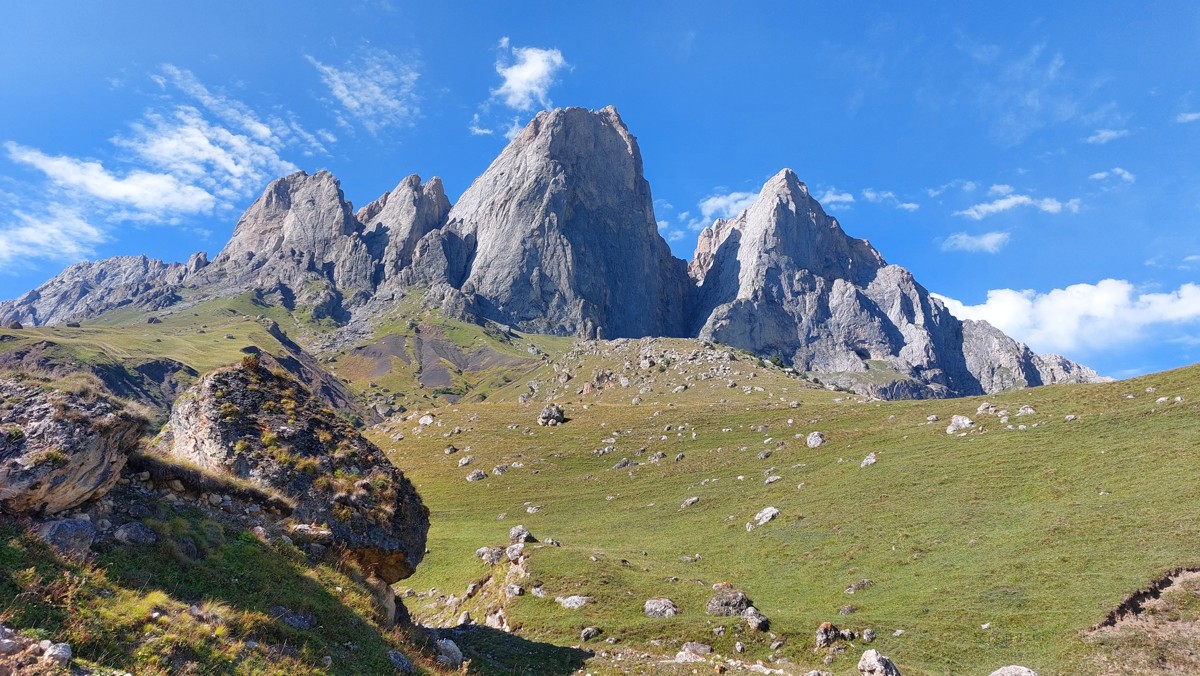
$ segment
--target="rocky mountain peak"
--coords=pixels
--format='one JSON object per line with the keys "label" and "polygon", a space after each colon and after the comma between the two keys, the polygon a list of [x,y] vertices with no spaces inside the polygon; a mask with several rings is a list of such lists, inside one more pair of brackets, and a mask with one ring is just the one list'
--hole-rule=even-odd
{"label": "rocky mountain peak", "polygon": [[684,324],[684,307],[689,291],[683,262],[675,259],[657,230],[649,185],[644,178],[639,146],[613,107],[595,111],[572,107],[538,114],[450,209],[447,226],[423,246],[441,279],[459,290],[480,315],[538,332],[596,337],[680,335]]}

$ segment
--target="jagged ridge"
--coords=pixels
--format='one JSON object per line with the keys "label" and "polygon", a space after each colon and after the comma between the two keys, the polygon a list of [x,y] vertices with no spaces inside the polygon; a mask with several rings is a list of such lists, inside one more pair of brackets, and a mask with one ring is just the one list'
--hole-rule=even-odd
{"label": "jagged ridge", "polygon": [[210,263],[199,253],[186,264],[164,264],[141,256],[78,264],[19,300],[0,304],[0,323],[51,324],[91,317],[128,304],[153,309],[178,302],[183,288],[205,297],[256,290],[267,300],[353,325],[368,323],[408,289],[427,288],[427,300],[454,316],[507,323],[529,332],[600,338],[659,336],[701,337],[780,359],[800,369],[824,373],[824,381],[887,398],[962,396],[1033,385],[1094,380],[1096,373],[1060,357],[1041,357],[984,322],[959,322],[902,267],[889,265],[868,242],[847,236],[789,169],[768,180],[756,202],[737,218],[718,221],[702,233],[691,266],[673,256],[658,231],[637,142],[613,107],[595,111],[572,108],[539,113],[452,207],[439,180],[408,176],[394,190],[355,212],[330,172],[298,173],[273,181],[240,219],[228,244]]}

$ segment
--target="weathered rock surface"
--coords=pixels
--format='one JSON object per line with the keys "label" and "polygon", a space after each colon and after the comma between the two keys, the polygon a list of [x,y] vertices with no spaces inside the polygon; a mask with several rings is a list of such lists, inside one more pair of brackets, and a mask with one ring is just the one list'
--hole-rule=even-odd
{"label": "weathered rock surface", "polygon": [[646,601],[644,605],[644,613],[647,617],[660,618],[668,618],[676,616],[679,612],[679,610],[675,603],[669,598],[653,598]]}
{"label": "weathered rock surface", "polygon": [[126,411],[109,399],[85,392],[71,393],[53,390],[45,391],[31,383],[0,379],[0,510],[10,514],[50,515],[77,506],[90,499],[105,494],[117,481],[145,421]]}
{"label": "weathered rock surface", "polygon": [[297,523],[328,524],[334,546],[348,549],[368,571],[389,584],[409,576],[423,556],[429,524],[427,511],[409,480],[387,460],[382,451],[363,438],[347,423],[321,405],[302,385],[264,356],[261,363],[249,357],[240,366],[221,368],[206,375],[177,402],[170,420],[164,448],[171,454],[212,471],[228,473],[285,496],[297,505],[291,517]]}
{"label": "weathered rock surface", "polygon": [[613,107],[593,111],[575,107],[539,113],[450,209],[447,225],[419,243],[416,266],[419,278],[447,283],[461,292],[467,303],[483,316],[534,332],[609,338],[684,335],[684,309],[690,289],[683,262],[673,257],[657,229],[649,185],[644,179],[639,146]]}
{"label": "weathered rock surface", "polygon": [[198,254],[187,264],[168,264],[142,256],[126,256],[76,263],[44,284],[13,301],[0,302],[0,326],[16,320],[27,326],[54,325],[94,317],[114,309],[129,306],[152,310],[169,305],[178,300],[176,292],[193,267],[202,267],[204,254]]}
{"label": "weathered rock surface", "polygon": [[873,649],[865,651],[857,665],[858,670],[861,676],[901,676],[901,672],[896,667],[887,657],[879,654],[877,650]]}
{"label": "weathered rock surface", "polygon": [[1024,666],[1016,665],[1010,665],[994,670],[989,676],[1038,676],[1037,672]]}

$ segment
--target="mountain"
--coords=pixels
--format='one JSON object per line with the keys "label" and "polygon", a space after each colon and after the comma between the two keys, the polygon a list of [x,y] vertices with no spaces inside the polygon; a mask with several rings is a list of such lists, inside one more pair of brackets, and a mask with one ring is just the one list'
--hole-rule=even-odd
{"label": "mountain", "polygon": [[281,306],[313,320],[332,320],[347,342],[367,333],[401,299],[414,292],[449,316],[476,321],[491,320],[526,332],[590,338],[696,337],[745,349],[813,374],[826,384],[886,398],[964,396],[1034,385],[1095,380],[1096,372],[1057,356],[1039,356],[986,323],[958,321],[902,267],[888,264],[868,242],[847,236],[791,170],[782,170],[765,184],[756,202],[736,218],[719,220],[703,231],[691,265],[673,257],[658,230],[638,144],[614,107],[594,111],[570,108],[538,113],[452,207],[438,178],[406,177],[395,189],[355,212],[332,173],[298,173],[273,181],[237,222],[232,238],[211,263],[199,253],[186,264],[168,264],[137,257],[78,264],[20,299],[0,304],[0,324],[50,325],[91,318],[127,305],[148,310],[252,291],[261,303]]}

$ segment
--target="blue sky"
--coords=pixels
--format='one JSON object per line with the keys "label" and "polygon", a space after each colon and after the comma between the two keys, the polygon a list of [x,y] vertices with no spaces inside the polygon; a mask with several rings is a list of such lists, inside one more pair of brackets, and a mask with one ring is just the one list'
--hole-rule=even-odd
{"label": "blue sky", "polygon": [[1200,361],[1200,5],[1194,3],[993,3],[966,12],[944,3],[607,3],[201,2],[46,3],[7,3],[0,18],[0,298],[16,297],[79,259],[141,253],[169,260],[221,249],[240,213],[273,177],[296,170],[331,169],[355,205],[365,204],[413,173],[442,177],[453,201],[506,143],[505,134],[544,107],[616,105],[640,143],[662,233],[678,256],[690,259],[698,229],[743,207],[772,173],[791,166],[851,235],[871,240],[889,262],[903,265],[961,316],[985,317],[1040,352],[1059,352],[1119,377]]}

